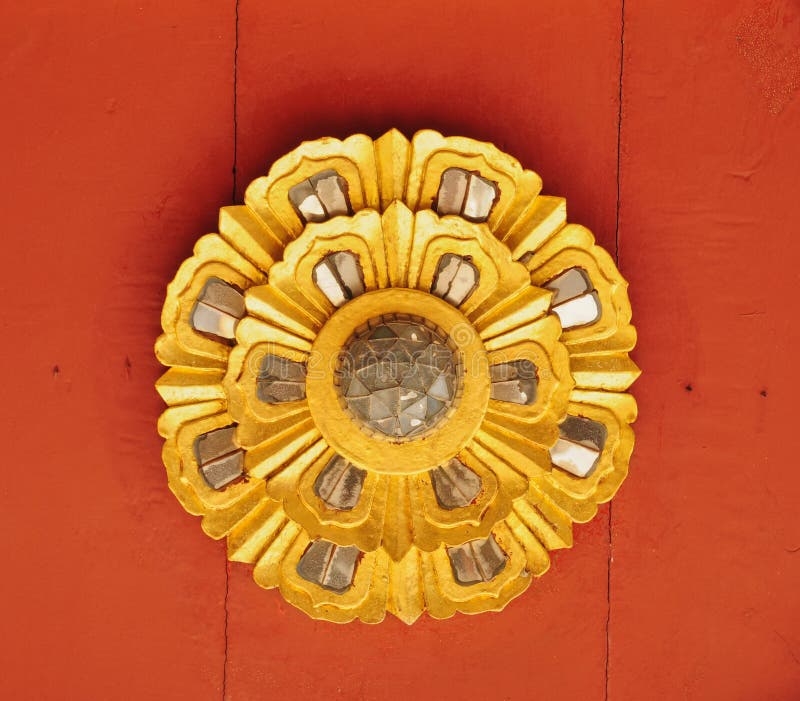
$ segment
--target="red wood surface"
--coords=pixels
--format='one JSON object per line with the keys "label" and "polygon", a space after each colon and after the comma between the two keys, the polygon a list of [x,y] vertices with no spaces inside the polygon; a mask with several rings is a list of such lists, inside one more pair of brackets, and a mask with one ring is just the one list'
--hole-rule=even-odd
{"label": "red wood surface", "polygon": [[[800,695],[800,480],[793,448],[799,331],[793,314],[800,215],[800,7],[795,0],[652,1],[534,0],[503,2],[285,3],[87,1],[5,5],[0,11],[4,233],[2,239],[3,462],[7,477],[0,483],[3,562],[0,698],[21,699],[396,699],[799,699]],[[392,125],[409,134],[422,126],[491,140],[542,174],[547,192],[568,197],[570,218],[592,228],[628,277],[640,341],[634,356],[645,372],[633,389],[641,409],[631,475],[612,505],[577,531],[573,550],[556,553],[552,570],[501,614],[365,626],[316,623],[254,583],[246,566],[225,566],[224,545],[208,540],[167,491],[154,423],[163,406],[151,386],[160,371],[152,352],[165,285],[198,236],[216,228],[216,212],[277,157],[304,139],[362,131],[377,136]]]}

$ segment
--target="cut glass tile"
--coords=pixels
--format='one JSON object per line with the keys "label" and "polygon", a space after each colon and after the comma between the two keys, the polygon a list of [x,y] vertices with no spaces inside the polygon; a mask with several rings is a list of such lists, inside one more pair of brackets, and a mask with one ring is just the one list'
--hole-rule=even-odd
{"label": "cut glass tile", "polygon": [[321,201],[317,195],[312,193],[302,200],[297,208],[303,219],[307,222],[321,222],[327,220],[327,214],[323,206]]}
{"label": "cut glass tile", "polygon": [[431,288],[431,293],[443,299],[452,305],[457,307],[464,303],[472,294],[478,286],[479,278],[479,273],[476,267],[468,258],[454,254],[445,254],[440,258]]}
{"label": "cut glass tile", "polygon": [[209,486],[216,490],[221,490],[242,476],[244,467],[244,451],[240,450],[238,451],[200,466],[200,472]]}
{"label": "cut glass tile", "polygon": [[454,577],[457,583],[464,586],[493,580],[505,567],[508,557],[498,544],[492,534],[488,538],[473,540],[459,546],[446,547]]}
{"label": "cut glass tile", "polygon": [[555,306],[594,289],[585,270],[576,267],[568,269],[544,285],[545,288],[552,290],[554,294],[551,301],[552,306]]}
{"label": "cut glass tile", "polygon": [[452,399],[453,393],[452,380],[454,379],[451,373],[445,372],[441,372],[438,376],[431,384],[427,391],[428,396],[441,401],[448,401]]}
{"label": "cut glass tile", "polygon": [[339,455],[335,455],[318,476],[314,485],[314,492],[331,509],[342,511],[352,510],[358,503],[366,473]]}
{"label": "cut glass tile", "polygon": [[559,427],[559,438],[554,446],[550,450],[551,460],[554,465],[578,477],[585,477],[591,474],[596,467],[601,455],[607,439],[607,429],[602,423],[578,416],[568,416]]}
{"label": "cut glass tile", "polygon": [[591,324],[595,322],[600,318],[601,314],[600,302],[597,293],[594,291],[572,299],[552,308],[559,317],[561,324],[564,329],[568,329]]}
{"label": "cut glass tile", "polygon": [[462,210],[467,192],[468,184],[470,177],[468,172],[457,168],[448,168],[442,174],[438,193],[436,201],[436,208],[439,215],[455,214],[460,215]]}
{"label": "cut glass tile", "polygon": [[350,213],[350,206],[347,191],[348,193],[347,181],[334,170],[328,170],[313,176],[310,180],[317,196],[324,207],[329,218]]}
{"label": "cut glass tile", "polygon": [[196,331],[214,336],[222,340],[229,341],[235,339],[235,330],[239,320],[245,316],[245,310],[244,297],[238,289],[218,278],[210,278],[204,286],[192,311],[190,319],[190,323]]}
{"label": "cut glass tile", "polygon": [[478,475],[456,458],[452,458],[447,464],[436,468],[430,472],[431,481],[438,504],[444,509],[451,510],[465,506],[473,502],[482,489],[482,481]]}
{"label": "cut glass tile", "polygon": [[300,559],[296,569],[298,574],[304,579],[339,594],[343,593],[351,587],[354,579],[360,552],[355,546],[338,546],[334,543],[317,539],[310,544]]}
{"label": "cut glass tile", "polygon": [[434,206],[439,215],[455,214],[463,217],[473,222],[485,222],[488,218],[492,208],[499,197],[499,188],[495,182],[482,177],[478,172],[472,172],[457,168],[448,168],[442,174],[438,191]]}
{"label": "cut glass tile", "polygon": [[348,300],[343,287],[334,270],[327,261],[323,261],[314,268],[313,275],[314,282],[317,286],[328,299],[334,307],[340,307]]}
{"label": "cut glass tile", "polygon": [[363,294],[365,290],[361,266],[356,255],[348,251],[329,253],[314,267],[312,275],[315,284],[329,300],[334,307],[339,307],[355,297]]}
{"label": "cut glass tile", "polygon": [[294,361],[272,354],[267,354],[262,362],[261,368],[256,383],[257,396],[259,400],[271,404],[297,401],[305,399],[306,393],[305,385],[306,373],[306,367],[304,363]]}
{"label": "cut glass tile", "polygon": [[334,170],[329,169],[320,172],[290,188],[288,195],[290,201],[303,222],[320,222],[339,215],[346,215],[351,213],[347,181]]}
{"label": "cut glass tile", "polygon": [[228,426],[200,435],[195,442],[195,454],[198,464],[204,464],[210,461],[238,450],[238,446],[235,442],[235,426]]}
{"label": "cut glass tile", "polygon": [[591,324],[599,320],[602,314],[601,303],[588,275],[584,269],[575,267],[565,271],[544,285],[545,288],[555,292],[551,301],[551,309],[558,315],[563,329],[568,329]]}
{"label": "cut glass tile", "polygon": [[491,391],[491,399],[523,405],[530,405],[535,403],[538,380],[536,367],[530,360],[523,359],[515,361],[497,364],[490,367]]}
{"label": "cut glass tile", "polygon": [[485,179],[477,175],[473,174],[470,179],[468,192],[464,204],[462,216],[467,219],[474,222],[483,222],[487,220],[492,207],[498,195],[497,185],[493,182]]}
{"label": "cut glass tile", "polygon": [[208,485],[215,490],[221,490],[242,476],[244,472],[244,451],[235,443],[235,426],[229,426],[202,434],[195,440],[194,447],[195,458],[201,474]]}

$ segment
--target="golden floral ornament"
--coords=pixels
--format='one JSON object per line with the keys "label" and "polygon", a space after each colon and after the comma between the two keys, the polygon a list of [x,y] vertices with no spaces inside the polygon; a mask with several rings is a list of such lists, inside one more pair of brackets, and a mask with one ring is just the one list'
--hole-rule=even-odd
{"label": "golden floral ornament", "polygon": [[156,354],[169,368],[156,385],[167,405],[159,424],[170,488],[211,538],[227,538],[229,559],[254,564],[254,579],[265,588],[278,587],[286,600],[319,620],[380,622],[388,611],[410,624],[425,611],[436,618],[501,609],[549,567],[548,551],[572,545],[572,523],[589,521],[625,479],[633,446],[634,399],[625,392],[640,373],[628,355],[636,342],[625,280],[585,227],[567,223],[565,199],[541,195],[541,178],[490,144],[422,130],[410,141],[394,129],[375,141],[363,135],[303,143],[248,186],[244,205],[221,208],[218,233],[202,237],[168,288]]}

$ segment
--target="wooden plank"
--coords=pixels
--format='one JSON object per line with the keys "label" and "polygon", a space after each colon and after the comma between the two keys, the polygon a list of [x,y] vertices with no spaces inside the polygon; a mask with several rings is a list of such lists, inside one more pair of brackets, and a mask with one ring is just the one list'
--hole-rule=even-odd
{"label": "wooden plank", "polygon": [[[264,173],[270,162],[306,139],[362,131],[376,137],[394,125],[408,134],[425,127],[494,141],[544,177],[545,192],[567,196],[571,218],[594,229],[602,243],[613,248],[615,218],[620,6],[581,0],[551,3],[510,2],[498,4],[432,3],[418,0],[388,7],[361,0],[332,7],[307,2],[301,11],[291,4],[241,2],[239,9],[238,128],[237,181],[239,198],[248,181]],[[356,623],[343,627],[313,621],[283,602],[278,592],[258,590],[245,566],[232,566],[229,601],[227,691],[230,698],[253,698],[272,693],[284,699],[333,698],[531,698],[602,698],[605,683],[605,629],[607,606],[607,511],[604,507],[594,522],[577,528],[575,549],[555,554],[553,569],[501,615],[458,616],[443,623],[424,618],[410,628],[391,618],[375,628]]]}
{"label": "wooden plank", "polygon": [[800,553],[800,523],[797,518],[800,487],[793,453],[798,376],[794,363],[800,336],[792,301],[797,280],[799,200],[797,180],[800,152],[800,12],[795,2],[777,0],[761,3],[740,0],[722,3],[626,3],[620,251],[623,273],[629,278],[640,342],[634,357],[645,371],[635,389],[641,411],[631,475],[614,505],[609,698],[790,699],[800,694]]}
{"label": "wooden plank", "polygon": [[5,3],[0,30],[4,95],[0,134],[4,164],[3,303],[3,460],[2,557],[6,569],[0,581],[4,628],[0,693],[3,698],[145,699],[214,698],[221,694],[224,651],[224,547],[203,536],[198,520],[187,516],[167,489],[155,424],[163,406],[152,387],[161,370],[152,353],[165,286],[199,235],[216,228],[217,207],[228,202],[231,190],[232,130],[233,4],[227,3],[90,2]]}

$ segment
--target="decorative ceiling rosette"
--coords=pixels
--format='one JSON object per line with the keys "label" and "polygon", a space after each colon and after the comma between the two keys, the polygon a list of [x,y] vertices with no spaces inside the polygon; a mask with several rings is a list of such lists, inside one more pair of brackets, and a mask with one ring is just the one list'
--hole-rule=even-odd
{"label": "decorative ceiling rosette", "polygon": [[317,619],[379,622],[388,611],[410,624],[426,610],[435,618],[500,609],[549,568],[549,550],[572,546],[572,523],[591,520],[599,504],[611,499],[626,475],[633,444],[634,399],[625,392],[640,372],[628,355],[636,340],[625,283],[611,258],[584,227],[566,222],[565,199],[540,195],[541,178],[489,144],[423,130],[411,140],[393,130],[375,141],[363,135],[303,143],[247,187],[244,205],[221,208],[218,233],[202,237],[169,286],[155,353],[170,369],[156,383],[168,407],[159,424],[170,487],[188,512],[202,516],[202,528],[213,538],[227,538],[229,559],[254,564],[254,579]]}

